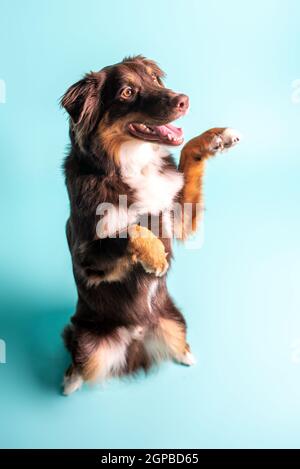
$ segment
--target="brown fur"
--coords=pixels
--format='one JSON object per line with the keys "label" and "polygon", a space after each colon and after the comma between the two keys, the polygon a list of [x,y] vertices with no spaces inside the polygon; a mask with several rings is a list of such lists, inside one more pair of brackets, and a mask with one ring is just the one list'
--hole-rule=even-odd
{"label": "brown fur", "polygon": [[[128,139],[127,124],[138,116],[151,125],[164,125],[178,118],[182,113],[181,104],[187,105],[188,98],[162,86],[163,73],[156,63],[139,56],[87,75],[68,89],[62,100],[62,104],[69,114],[71,148],[64,164],[66,183],[70,200],[70,215],[66,230],[78,295],[76,310],[64,332],[64,340],[72,358],[72,366],[65,376],[77,376],[87,381],[128,373],[142,368],[146,369],[154,362],[162,358],[172,358],[186,363],[185,356],[189,349],[186,340],[186,321],[168,293],[165,274],[172,257],[172,240],[161,235],[157,237],[138,222],[132,227],[128,227],[128,236],[124,237],[118,232],[114,238],[98,238],[95,231],[98,223],[97,210],[99,204],[108,203],[117,207],[120,195],[126,194],[129,206],[136,201],[136,194],[123,180],[120,173],[118,155],[121,144]],[[185,184],[183,190],[176,196],[176,201],[202,204],[202,185],[205,160],[214,153],[213,139],[223,129],[213,129],[190,142],[183,148],[179,169],[184,175]],[[172,157],[166,156],[159,170],[175,176],[178,170]],[[139,94],[139,99],[124,100],[120,92],[130,84]],[[161,211],[156,217],[163,233],[166,222]],[[192,231],[196,228],[193,215]],[[175,200],[169,200],[171,206]],[[183,230],[185,237],[189,234]]]}
{"label": "brown fur", "polygon": [[104,150],[109,157],[113,158],[116,165],[119,166],[119,152],[121,145],[131,138],[126,134],[124,130],[127,122],[128,122],[128,117],[123,118],[118,120],[111,125],[107,119],[105,115],[104,117],[100,122],[98,129],[99,140]]}
{"label": "brown fur", "polygon": [[128,255],[116,260],[113,267],[105,276],[97,275],[97,271],[94,273],[91,271],[87,277],[86,281],[87,281],[87,288],[98,286],[103,281],[107,282],[111,282],[122,281],[132,268],[132,258]]}

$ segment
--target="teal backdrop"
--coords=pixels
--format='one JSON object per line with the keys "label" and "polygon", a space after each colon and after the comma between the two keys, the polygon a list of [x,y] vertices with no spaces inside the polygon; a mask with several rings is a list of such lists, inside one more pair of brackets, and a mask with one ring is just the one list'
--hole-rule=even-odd
{"label": "teal backdrop", "polygon": [[[300,447],[300,257],[299,180],[300,70],[299,51],[300,5],[298,0],[207,1],[193,0],[84,0],[0,0],[0,42],[1,266],[0,282],[1,298],[0,327],[1,350],[0,365],[0,446],[10,448],[115,448],[140,447],[165,448]],[[189,325],[189,340],[199,363],[192,369],[167,362],[147,377],[111,382],[100,388],[85,389],[67,398],[60,395],[60,383],[68,359],[59,334],[74,310],[76,295],[63,225],[68,215],[68,202],[60,165],[68,142],[67,117],[59,107],[59,98],[67,88],[85,73],[119,61],[126,55],[139,53],[156,60],[167,71],[167,85],[190,96],[191,110],[181,123],[188,139],[213,126],[233,126],[243,132],[244,138],[240,146],[210,162],[206,174],[206,211],[204,223],[204,242],[200,250],[176,246],[176,259],[169,277],[169,289],[185,314]]]}

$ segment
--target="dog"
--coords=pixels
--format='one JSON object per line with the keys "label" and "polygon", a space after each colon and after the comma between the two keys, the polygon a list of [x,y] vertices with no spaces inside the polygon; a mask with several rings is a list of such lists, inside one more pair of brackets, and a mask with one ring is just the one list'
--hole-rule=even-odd
{"label": "dog", "polygon": [[[73,360],[64,377],[64,394],[68,395],[80,388],[84,382],[93,382],[136,372],[141,369],[148,370],[151,365],[167,358],[185,365],[191,365],[196,362],[187,342],[186,321],[168,293],[166,279],[172,257],[172,238],[186,239],[196,228],[203,206],[202,186],[206,159],[239,142],[239,133],[227,128],[213,128],[187,143],[182,151],[178,169],[170,153],[170,148],[180,146],[184,141],[182,129],[174,126],[171,122],[185,115],[189,107],[189,97],[182,93],[177,93],[163,86],[164,73],[156,63],[141,56],[125,58],[122,62],[88,74],[69,88],[60,102],[69,115],[71,148],[64,162],[64,172],[70,203],[70,216],[67,222],[66,231],[78,294],[76,311],[63,334],[65,344]],[[174,207],[184,207],[186,203],[190,208],[188,216],[174,214]],[[126,208],[119,202],[126,198]],[[146,225],[150,215],[152,225]]]}

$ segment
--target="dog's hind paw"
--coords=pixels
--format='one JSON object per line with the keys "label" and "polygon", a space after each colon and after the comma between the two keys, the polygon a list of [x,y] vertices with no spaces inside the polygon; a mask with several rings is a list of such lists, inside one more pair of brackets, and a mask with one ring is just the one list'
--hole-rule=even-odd
{"label": "dog's hind paw", "polygon": [[67,396],[71,394],[80,389],[83,383],[83,380],[77,371],[76,371],[72,365],[71,365],[64,375],[63,386],[63,395]]}
{"label": "dog's hind paw", "polygon": [[196,358],[195,357],[190,350],[190,348],[188,344],[186,344],[186,348],[184,354],[177,358],[177,362],[186,366],[191,366],[196,364],[197,362]]}

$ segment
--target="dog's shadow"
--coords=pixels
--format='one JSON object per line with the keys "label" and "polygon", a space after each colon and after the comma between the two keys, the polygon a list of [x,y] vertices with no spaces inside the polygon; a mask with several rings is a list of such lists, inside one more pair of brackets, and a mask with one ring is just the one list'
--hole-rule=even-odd
{"label": "dog's shadow", "polygon": [[7,366],[12,367],[13,374],[18,375],[22,366],[22,374],[24,373],[45,391],[57,393],[61,393],[61,387],[64,371],[70,362],[70,358],[64,346],[63,341],[61,336],[63,329],[68,322],[72,313],[72,309],[63,307],[53,308],[48,307],[47,309],[27,308],[22,311],[15,314],[11,311],[9,315],[1,314],[0,323],[0,334],[6,344],[6,356]]}

